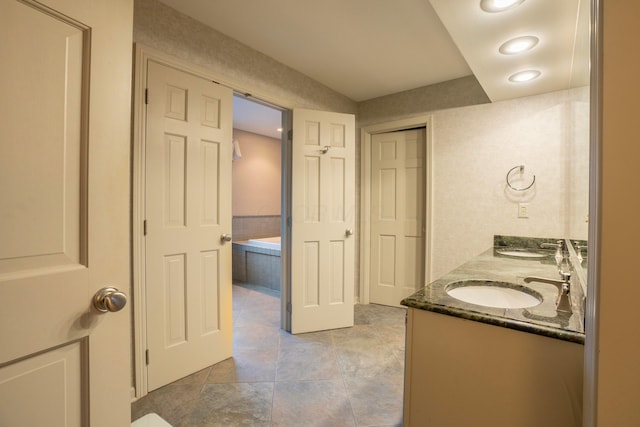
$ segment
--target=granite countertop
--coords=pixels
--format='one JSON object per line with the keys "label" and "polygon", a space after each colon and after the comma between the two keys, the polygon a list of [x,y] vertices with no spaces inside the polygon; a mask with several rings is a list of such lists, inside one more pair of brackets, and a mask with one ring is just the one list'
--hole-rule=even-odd
{"label": "granite countertop", "polygon": [[[571,297],[573,313],[556,312],[557,286],[536,282],[524,283],[523,279],[528,276],[534,276],[559,280],[558,269],[552,249],[545,258],[524,259],[502,255],[496,251],[502,246],[494,246],[403,300],[401,304],[410,308],[420,309],[526,332],[583,344],[585,339],[584,330],[583,295],[582,288],[573,275],[571,281]],[[543,298],[543,302],[539,305],[531,308],[509,309],[488,307],[464,302],[450,296],[445,291],[446,286],[452,282],[471,279],[501,281],[527,287],[539,293]]]}

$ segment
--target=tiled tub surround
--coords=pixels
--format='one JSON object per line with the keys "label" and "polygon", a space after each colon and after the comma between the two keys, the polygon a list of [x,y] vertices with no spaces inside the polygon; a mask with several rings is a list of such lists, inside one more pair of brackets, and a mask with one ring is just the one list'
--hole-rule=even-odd
{"label": "tiled tub surround", "polygon": [[[495,250],[504,248],[538,250],[541,241],[553,242],[557,239],[525,239],[496,237],[494,246],[404,300],[402,304],[408,306],[405,374],[404,427],[429,425],[433,427],[466,425],[500,427],[514,426],[525,427],[578,427],[582,425],[583,361],[584,357],[583,294],[577,273],[572,274],[571,285],[572,313],[559,313],[556,309],[557,287],[535,282],[524,284],[523,279],[528,276],[559,279],[553,248],[545,258],[517,258],[500,254]],[[470,279],[502,281],[525,286],[542,295],[544,301],[536,307],[516,309],[491,308],[462,302],[446,294],[445,287],[452,282]],[[570,258],[574,262],[575,251]]]}
{"label": "tiled tub surround", "polygon": [[273,290],[280,291],[280,271],[281,251],[277,249],[266,248],[246,241],[240,242],[233,242],[232,258],[233,262],[232,270],[234,282],[241,282],[264,286]]}
{"label": "tiled tub surround", "polygon": [[[534,276],[559,280],[558,268],[554,256],[555,250],[547,250],[549,255],[544,258],[519,258],[501,255],[495,250],[506,247],[539,250],[542,242],[555,243],[557,239],[545,239],[496,236],[494,246],[405,299],[400,304],[409,307],[443,314],[573,342],[584,345],[584,294],[580,274],[572,272],[570,293],[573,313],[564,313],[556,311],[556,302],[558,291],[556,286],[537,282],[524,283],[523,279],[528,276]],[[530,308],[510,309],[487,307],[463,302],[446,294],[446,288],[450,283],[468,279],[489,280],[512,283],[530,288],[542,295],[543,301],[540,305]],[[571,257],[574,262],[575,251]]]}
{"label": "tiled tub surround", "polygon": [[281,219],[281,215],[258,215],[256,216],[233,216],[232,221],[232,230],[234,241],[240,242],[251,239],[268,237],[280,235]]}

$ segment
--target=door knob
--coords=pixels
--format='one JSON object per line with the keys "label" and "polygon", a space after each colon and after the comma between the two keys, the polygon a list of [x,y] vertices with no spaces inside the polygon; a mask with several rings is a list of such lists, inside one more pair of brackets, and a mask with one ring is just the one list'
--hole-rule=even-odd
{"label": "door knob", "polygon": [[347,229],[345,233],[346,237],[348,237],[352,235],[354,234],[352,233],[354,233],[352,229]]}
{"label": "door knob", "polygon": [[127,302],[127,295],[112,287],[105,287],[100,290],[94,295],[93,304],[96,309],[101,312],[117,312],[124,308]]}
{"label": "door knob", "polygon": [[222,234],[220,238],[221,242],[230,242],[232,240],[232,236],[227,234]]}

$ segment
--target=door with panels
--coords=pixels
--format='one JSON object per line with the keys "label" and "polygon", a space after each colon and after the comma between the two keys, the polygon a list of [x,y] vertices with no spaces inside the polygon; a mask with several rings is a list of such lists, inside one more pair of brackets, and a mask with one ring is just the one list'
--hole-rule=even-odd
{"label": "door with panels", "polygon": [[353,115],[300,109],[294,109],[293,116],[291,239],[291,333],[299,333],[353,326],[354,314],[355,208],[355,119]]}
{"label": "door with panels", "polygon": [[149,391],[230,357],[232,352],[231,286],[231,194],[232,90],[195,75],[149,60],[147,71],[147,128],[145,146],[145,230],[145,274],[148,352],[147,378]]}
{"label": "door with panels", "polygon": [[402,299],[411,294],[424,285],[425,207],[425,174],[424,161],[426,134],[425,128],[402,131],[397,131],[372,135],[371,186],[371,240],[370,302],[398,307]]}
{"label": "door with panels", "polygon": [[[130,424],[131,365],[130,306],[124,306],[129,289],[130,109],[132,1],[84,0],[0,0],[0,117],[0,287],[0,426],[121,426]],[[116,288],[101,294],[97,306],[91,302],[102,288]]]}

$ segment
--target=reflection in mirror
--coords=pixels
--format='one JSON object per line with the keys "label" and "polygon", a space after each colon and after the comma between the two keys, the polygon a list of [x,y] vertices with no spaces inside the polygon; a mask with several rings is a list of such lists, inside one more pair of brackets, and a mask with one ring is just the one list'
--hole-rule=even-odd
{"label": "reflection in mirror", "polygon": [[[434,248],[432,277],[436,278],[477,254],[491,235],[504,235],[543,238],[557,237],[586,242],[588,237],[590,92],[589,82],[590,32],[590,2],[577,0],[552,0],[526,1],[504,13],[487,13],[476,7],[468,7],[471,2],[453,2],[446,0],[431,0],[431,4],[492,103],[434,113],[435,181],[434,205]],[[539,41],[519,55],[501,53],[498,48],[510,40],[525,36],[533,36]],[[510,82],[507,77],[534,65],[543,71],[535,80],[519,83]],[[483,225],[472,229],[464,224],[474,221]],[[511,176],[514,189],[505,182],[505,174]],[[446,186],[446,194],[438,192]],[[529,187],[534,175],[535,183]]]}

